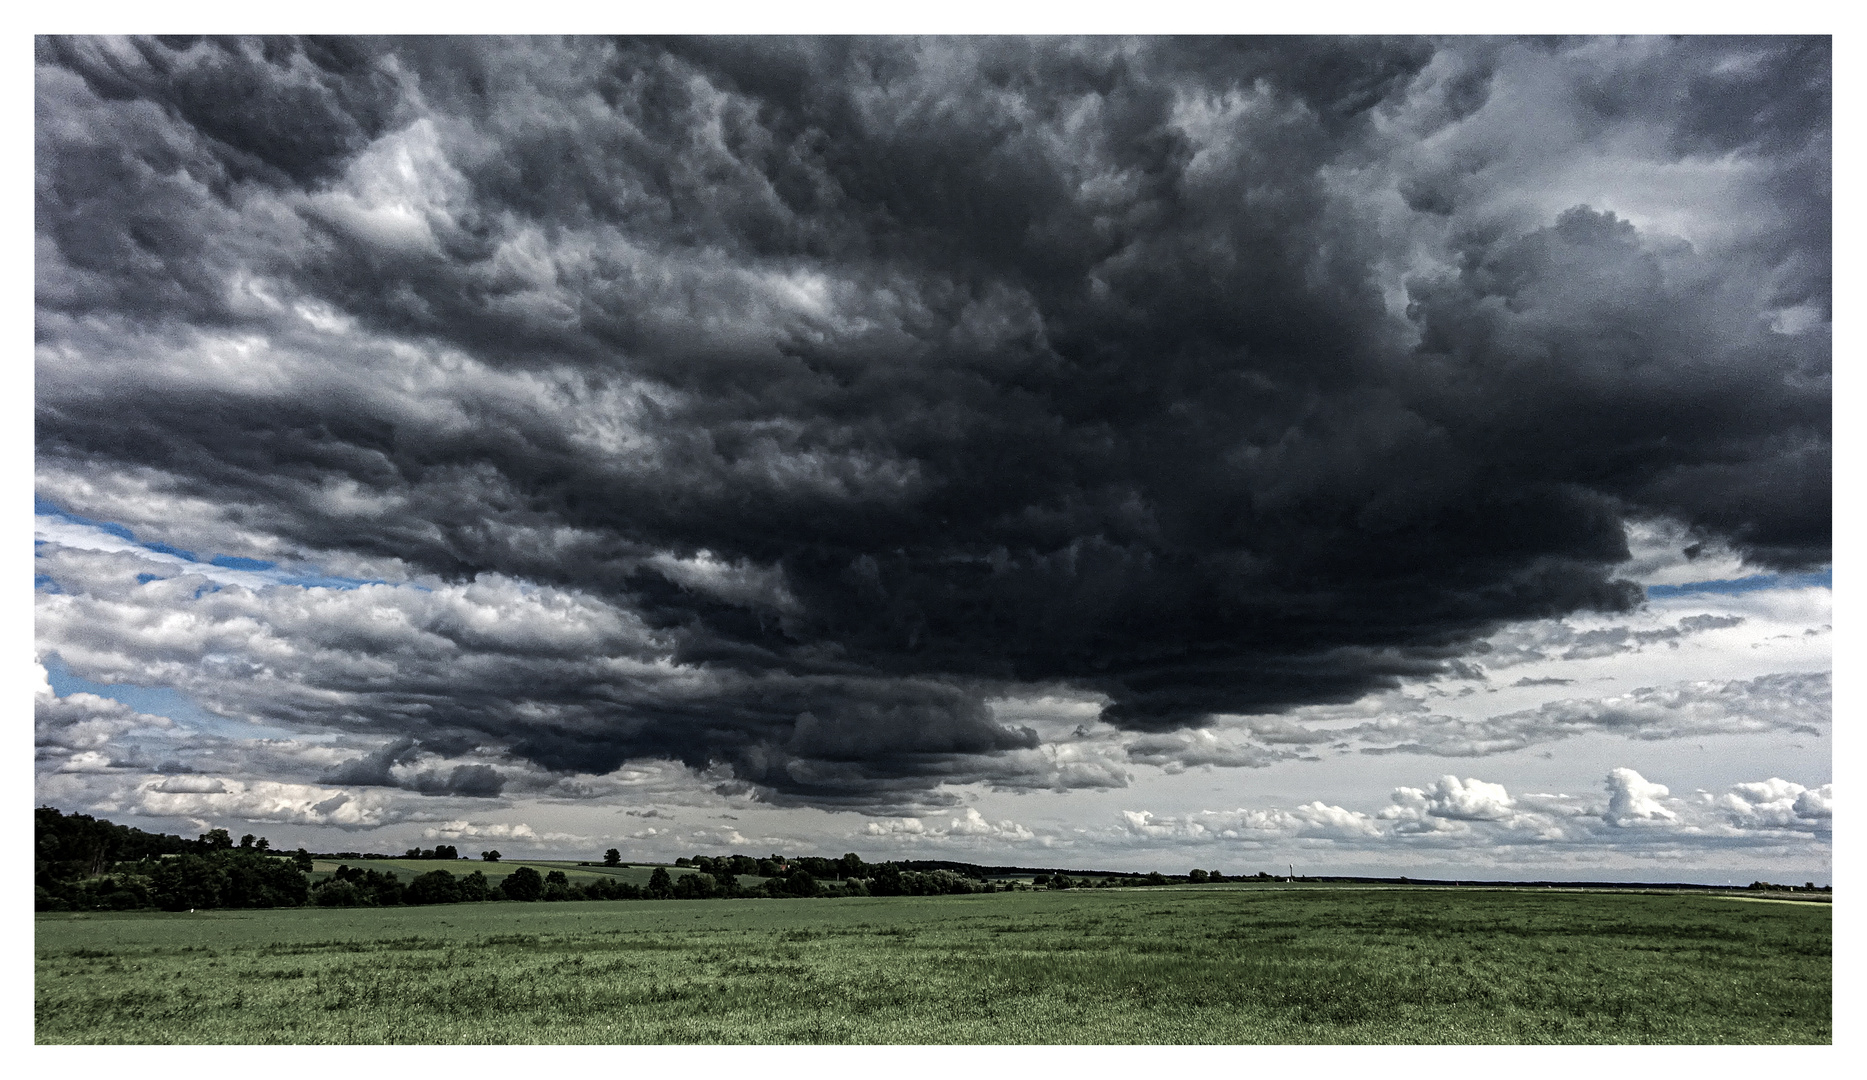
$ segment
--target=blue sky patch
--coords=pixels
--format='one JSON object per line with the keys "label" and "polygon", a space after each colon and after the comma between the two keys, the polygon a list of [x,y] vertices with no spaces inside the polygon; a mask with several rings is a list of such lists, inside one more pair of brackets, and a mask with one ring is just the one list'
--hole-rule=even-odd
{"label": "blue sky patch", "polygon": [[209,712],[198,705],[189,697],[171,687],[152,687],[133,684],[103,684],[76,675],[55,651],[45,656],[42,662],[54,694],[61,697],[74,693],[88,693],[117,701],[140,713],[164,717],[194,729],[225,737],[241,739],[299,737],[287,729],[232,719]]}
{"label": "blue sky patch", "polygon": [[103,684],[75,675],[57,653],[50,653],[42,660],[54,694],[61,697],[80,692],[88,693],[118,701],[138,712],[202,726],[227,723],[224,719],[211,716],[180,692],[168,687],[149,687],[132,684]]}
{"label": "blue sky patch", "polygon": [[[294,572],[280,572],[278,562],[217,553],[205,565],[238,572],[264,575],[275,583],[300,587],[345,590],[368,585],[393,584],[385,579],[357,579],[321,573],[314,568],[301,567]],[[35,497],[35,514],[95,529],[137,545],[147,552],[164,555],[198,565],[203,565],[197,553],[160,542],[138,540],[130,529],[117,524],[85,518],[65,511],[48,500]],[[36,578],[36,587],[49,587],[58,592],[56,584],[43,574]],[[136,580],[144,584],[162,575],[140,574]],[[205,588],[196,595],[219,590],[217,585]],[[47,541],[35,538],[35,549],[43,547]]]}
{"label": "blue sky patch", "polygon": [[1818,572],[1797,574],[1769,574],[1753,575],[1742,578],[1685,583],[1680,585],[1659,585],[1646,587],[1647,597],[1654,599],[1694,594],[1711,594],[1730,595],[1763,590],[1819,587],[1832,589],[1832,568]]}
{"label": "blue sky patch", "polygon": [[227,555],[217,555],[210,560],[210,565],[230,569],[253,572],[263,572],[272,570],[278,565],[274,562]]}
{"label": "blue sky patch", "polygon": [[383,579],[357,579],[321,574],[300,574],[277,578],[280,584],[291,585],[309,588],[326,588],[342,590],[359,588],[365,585],[383,585],[391,583]]}
{"label": "blue sky patch", "polygon": [[54,504],[35,495],[35,514],[57,517],[73,523],[97,528],[127,541],[137,542],[133,532],[122,525],[85,518],[65,511]]}

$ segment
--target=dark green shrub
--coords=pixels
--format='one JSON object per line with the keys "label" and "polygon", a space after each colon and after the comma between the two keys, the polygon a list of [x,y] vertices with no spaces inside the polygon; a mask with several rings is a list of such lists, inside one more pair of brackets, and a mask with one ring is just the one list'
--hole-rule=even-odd
{"label": "dark green shrub", "polygon": [[317,906],[328,907],[350,907],[369,906],[370,897],[353,882],[329,879],[312,890],[313,901]]}

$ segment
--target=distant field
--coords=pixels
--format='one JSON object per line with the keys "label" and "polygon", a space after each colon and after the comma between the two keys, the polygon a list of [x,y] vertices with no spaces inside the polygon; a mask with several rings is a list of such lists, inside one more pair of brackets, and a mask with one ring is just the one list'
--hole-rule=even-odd
{"label": "distant field", "polygon": [[[655,868],[653,865],[637,864],[618,867],[580,866],[574,861],[503,860],[494,863],[477,860],[444,861],[416,859],[382,859],[336,860],[316,859],[308,877],[313,883],[326,879],[341,865],[394,873],[404,884],[420,875],[440,868],[460,878],[480,870],[494,886],[522,866],[531,867],[542,875],[557,869],[564,872],[569,882],[575,885],[608,877],[646,887]],[[751,889],[763,882],[763,877],[741,876],[739,882]],[[694,872],[691,868],[666,866],[671,875],[678,876]]]}
{"label": "distant field", "polygon": [[1006,893],[930,898],[469,904],[420,908],[46,914],[37,916],[36,1041],[43,1043],[1331,1043],[1338,1042],[1827,1043],[1832,1039],[1830,906],[1733,903],[1714,896],[1486,889],[1291,888],[1254,886]]}

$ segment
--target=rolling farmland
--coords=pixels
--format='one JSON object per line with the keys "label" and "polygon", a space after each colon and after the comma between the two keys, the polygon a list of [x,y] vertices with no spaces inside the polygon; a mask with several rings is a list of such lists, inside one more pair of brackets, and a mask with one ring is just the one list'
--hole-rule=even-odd
{"label": "rolling farmland", "polygon": [[818,900],[490,903],[411,908],[40,914],[37,925],[36,1034],[37,1042],[196,1043],[1236,1043],[1337,1042],[1822,1043],[1832,1039],[1829,905],[1736,902],[1721,896],[1532,890],[1231,886]]}

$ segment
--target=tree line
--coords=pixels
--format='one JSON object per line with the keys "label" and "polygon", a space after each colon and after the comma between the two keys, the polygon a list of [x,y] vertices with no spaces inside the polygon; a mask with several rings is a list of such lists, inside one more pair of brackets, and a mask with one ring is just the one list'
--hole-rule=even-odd
{"label": "tree line", "polygon": [[[310,882],[314,856],[303,848],[287,853],[273,850],[266,838],[247,834],[235,842],[226,829],[213,829],[193,839],[153,833],[43,806],[35,811],[35,907],[42,911],[291,907],[295,906],[370,907],[492,901],[547,902],[590,900],[924,896],[1006,891],[1022,886],[992,876],[1004,869],[949,862],[866,862],[853,852],[838,858],[734,855],[681,857],[674,865],[690,872],[677,875],[655,866],[645,886],[608,877],[573,883],[561,869],[542,874],[524,865],[494,883],[481,870],[458,876],[444,869],[429,870],[404,883],[396,873],[343,863],[324,881]],[[1233,880],[1214,871],[1194,870],[1185,876],[1035,873],[1030,887],[1061,889]],[[411,848],[403,858],[463,862],[453,845],[437,845],[432,849]],[[621,866],[619,850],[607,850],[602,865]],[[482,862],[497,863],[499,852],[481,852]],[[342,853],[360,860],[382,857]],[[763,879],[748,885],[741,877]]]}
{"label": "tree line", "polygon": [[95,910],[293,907],[306,903],[311,856],[302,849],[290,854],[273,852],[267,839],[247,834],[236,843],[225,829],[213,829],[192,840],[174,835],[151,833],[80,814],[66,815],[51,807],[35,809],[35,907],[39,910]]}

